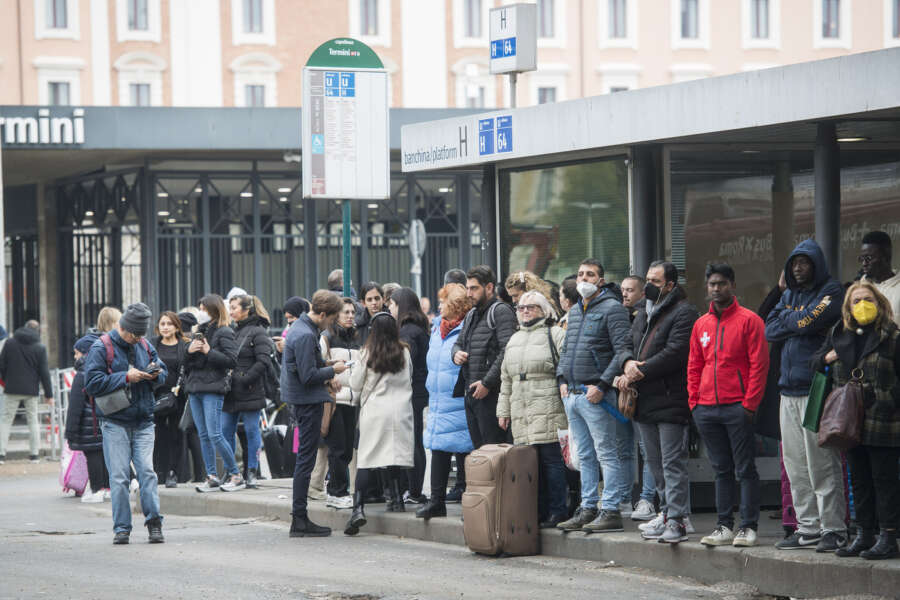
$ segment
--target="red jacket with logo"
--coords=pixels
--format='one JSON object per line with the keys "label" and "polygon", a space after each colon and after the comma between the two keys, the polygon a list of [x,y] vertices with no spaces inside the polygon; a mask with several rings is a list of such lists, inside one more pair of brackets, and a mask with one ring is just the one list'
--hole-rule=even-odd
{"label": "red jacket with logo", "polygon": [[741,402],[746,410],[756,411],[762,399],[765,388],[769,364],[769,355],[764,322],[757,314],[740,306],[736,298],[732,304],[718,316],[712,303],[708,313],[695,322],[691,336],[688,366],[688,382],[689,404],[691,411],[699,404],[707,405],[730,404]]}

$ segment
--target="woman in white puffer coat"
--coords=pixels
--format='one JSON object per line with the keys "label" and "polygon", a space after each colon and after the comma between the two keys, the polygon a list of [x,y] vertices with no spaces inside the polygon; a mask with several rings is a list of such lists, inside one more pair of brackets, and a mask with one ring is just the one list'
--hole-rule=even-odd
{"label": "woman in white puffer coat", "polygon": [[520,297],[517,312],[520,328],[508,341],[501,369],[501,388],[497,408],[498,424],[505,430],[511,426],[515,445],[533,445],[538,453],[540,466],[539,513],[542,528],[550,528],[567,518],[567,486],[565,468],[558,440],[557,430],[569,427],[556,380],[556,370],[566,331],[554,325],[556,314],[546,297],[538,292],[529,290]]}

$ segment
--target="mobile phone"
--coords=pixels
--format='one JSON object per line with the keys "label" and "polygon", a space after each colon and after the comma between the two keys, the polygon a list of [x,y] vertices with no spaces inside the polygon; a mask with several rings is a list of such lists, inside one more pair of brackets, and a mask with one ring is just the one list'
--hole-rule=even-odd
{"label": "mobile phone", "polygon": [[354,366],[356,362],[355,360],[345,361],[345,366],[349,368]]}
{"label": "mobile phone", "polygon": [[194,332],[191,337],[192,337],[192,340],[202,341],[206,338],[202,332]]}
{"label": "mobile phone", "polygon": [[161,369],[161,368],[157,363],[153,362],[151,362],[148,366],[145,372],[149,374],[154,374],[158,373]]}

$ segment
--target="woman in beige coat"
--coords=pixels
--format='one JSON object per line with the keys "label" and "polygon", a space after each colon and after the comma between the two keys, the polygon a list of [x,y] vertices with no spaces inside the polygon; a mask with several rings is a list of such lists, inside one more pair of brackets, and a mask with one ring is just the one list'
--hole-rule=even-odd
{"label": "woman in beige coat", "polygon": [[568,428],[568,424],[556,381],[556,369],[565,334],[561,328],[553,325],[556,315],[547,298],[538,291],[528,291],[520,297],[517,311],[520,328],[508,341],[501,369],[501,387],[497,408],[498,425],[505,430],[511,426],[515,444],[534,446],[538,453],[540,465],[539,512],[542,528],[550,528],[567,518],[567,486],[565,469],[556,430]]}
{"label": "woman in beige coat", "polygon": [[390,497],[387,503],[387,511],[405,511],[399,484],[400,478],[405,476],[405,468],[413,467],[414,437],[412,402],[412,368],[410,354],[406,344],[400,341],[397,323],[392,314],[384,312],[372,316],[366,343],[360,355],[360,365],[352,371],[350,387],[360,401],[359,438],[353,512],[345,528],[345,535],[355,535],[366,522],[364,511],[364,493],[369,487],[369,481],[374,469],[388,469]]}

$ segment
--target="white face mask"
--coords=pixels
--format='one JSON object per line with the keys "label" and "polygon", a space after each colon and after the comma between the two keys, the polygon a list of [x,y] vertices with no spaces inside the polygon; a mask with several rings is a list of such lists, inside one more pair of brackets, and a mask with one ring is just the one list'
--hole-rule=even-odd
{"label": "white face mask", "polygon": [[576,288],[581,297],[586,299],[592,296],[597,292],[598,288],[596,284],[585,281],[582,281],[577,284]]}
{"label": "white face mask", "polygon": [[197,315],[197,319],[198,325],[202,325],[209,322],[212,319],[206,311],[200,310]]}

